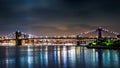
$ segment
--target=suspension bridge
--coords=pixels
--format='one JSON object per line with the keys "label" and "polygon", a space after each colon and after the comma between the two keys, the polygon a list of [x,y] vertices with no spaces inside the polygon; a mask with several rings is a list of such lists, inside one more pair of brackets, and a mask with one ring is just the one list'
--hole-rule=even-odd
{"label": "suspension bridge", "polygon": [[[94,41],[98,39],[111,39],[116,40],[118,39],[117,35],[118,37],[120,34],[120,33],[112,31],[109,30],[101,27],[100,27],[96,29],[94,29],[89,31],[74,35],[66,36],[37,36],[30,34],[29,34],[22,32],[19,31],[13,32],[7,35],[0,37],[0,45],[12,45],[17,46],[32,45],[75,45],[88,44],[90,42]],[[107,33],[107,34],[105,37],[103,33]],[[108,35],[110,34],[111,36]],[[95,36],[92,36],[93,35]]]}

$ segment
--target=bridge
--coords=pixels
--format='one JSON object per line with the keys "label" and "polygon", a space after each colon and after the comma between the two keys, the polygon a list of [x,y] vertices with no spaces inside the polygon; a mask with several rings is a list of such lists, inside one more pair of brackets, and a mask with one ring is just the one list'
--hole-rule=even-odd
{"label": "bridge", "polygon": [[[74,35],[66,36],[37,36],[30,34],[25,33],[23,32],[17,31],[4,36],[0,37],[0,45],[13,45],[17,46],[26,45],[75,45],[88,44],[90,42],[100,39],[111,39],[116,40],[118,39],[117,35],[118,37],[120,34],[120,33],[112,31],[109,30],[101,27],[96,28],[98,29],[94,29],[89,31]],[[106,35],[105,37],[103,33],[107,34]],[[108,35],[110,34],[111,36]],[[93,35],[95,36],[92,36]]]}

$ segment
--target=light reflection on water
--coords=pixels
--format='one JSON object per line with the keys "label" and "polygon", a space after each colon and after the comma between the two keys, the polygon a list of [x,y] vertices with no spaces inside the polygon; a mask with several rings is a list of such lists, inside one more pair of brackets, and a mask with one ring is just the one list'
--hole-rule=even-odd
{"label": "light reflection on water", "polygon": [[26,47],[10,48],[0,48],[0,68],[120,68],[120,50],[114,50],[104,49],[106,50],[100,49],[101,50],[93,49],[87,49],[86,47],[72,46],[43,46],[39,47]]}

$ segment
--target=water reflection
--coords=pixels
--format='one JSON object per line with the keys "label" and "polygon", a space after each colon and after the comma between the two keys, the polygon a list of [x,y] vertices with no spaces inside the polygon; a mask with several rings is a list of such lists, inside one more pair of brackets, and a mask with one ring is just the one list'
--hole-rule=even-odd
{"label": "water reflection", "polygon": [[84,47],[74,46],[42,46],[40,47],[25,47],[7,48],[0,48],[0,68],[120,68],[120,50],[111,50],[105,49],[107,50],[88,49]]}

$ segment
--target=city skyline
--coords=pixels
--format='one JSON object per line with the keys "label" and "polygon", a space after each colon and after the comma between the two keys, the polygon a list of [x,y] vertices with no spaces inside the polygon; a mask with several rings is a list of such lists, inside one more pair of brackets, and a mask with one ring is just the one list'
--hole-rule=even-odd
{"label": "city skyline", "polygon": [[92,29],[96,28],[99,26],[101,26],[116,32],[120,32],[119,28],[120,16],[120,6],[119,4],[120,2],[116,0],[96,0],[98,1],[90,0],[92,1],[87,0],[83,1],[84,0],[50,0],[52,1],[46,0],[22,0],[18,1],[10,0],[12,1],[6,0],[4,1],[0,1],[0,30],[1,28],[0,35],[2,35],[7,34],[17,30],[19,30],[23,32],[25,32],[36,35],[68,35],[75,34],[91,30]]}

